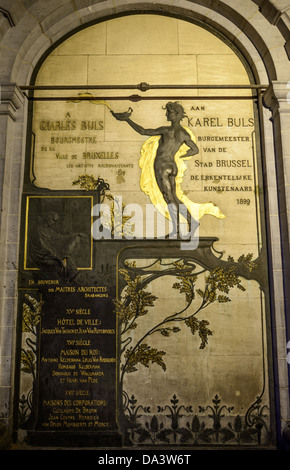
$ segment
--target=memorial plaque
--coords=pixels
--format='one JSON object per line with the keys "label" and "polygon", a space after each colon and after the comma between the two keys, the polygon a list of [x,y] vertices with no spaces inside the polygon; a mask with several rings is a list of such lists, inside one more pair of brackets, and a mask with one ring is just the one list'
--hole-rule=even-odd
{"label": "memorial plaque", "polygon": [[[115,429],[116,424],[116,328],[113,317],[107,313],[113,311],[109,300],[98,298],[97,292],[102,297],[107,289],[101,287],[81,286],[75,288],[64,286],[54,287],[54,292],[43,298],[48,305],[45,311],[45,315],[41,322],[40,341],[39,407],[40,412],[39,421],[39,429],[46,430],[78,430],[82,431]],[[91,294],[94,300],[86,298],[86,292]],[[48,300],[52,295],[53,301]]]}
{"label": "memorial plaque", "polygon": [[[46,434],[56,431],[63,433],[63,437],[57,437],[65,444],[70,433],[81,432],[78,442],[82,446],[82,436],[96,432],[102,433],[101,442],[119,442],[115,436],[117,428],[117,332],[113,301],[114,290],[106,272],[98,273],[104,266],[100,255],[100,265],[96,267],[93,257],[93,242],[91,234],[91,214],[95,197],[82,195],[36,196],[26,196],[25,248],[23,261],[24,269],[21,284],[21,293],[20,300],[23,332],[22,355],[23,372],[31,375],[33,395],[30,403],[28,398],[22,419],[26,419],[26,413],[30,408],[31,414],[27,424],[33,424],[34,431],[31,435],[31,442],[43,443]],[[86,435],[86,443],[90,442],[90,438]]]}
{"label": "memorial plaque", "polygon": [[[162,84],[164,88],[147,90],[145,95],[121,96],[118,90],[49,90],[35,90],[33,97],[33,111],[23,198],[22,248],[20,260],[19,299],[19,390],[17,431],[34,444],[112,446],[179,446],[268,445],[271,441],[272,412],[271,369],[268,362],[269,336],[269,306],[258,100],[257,92],[251,89],[252,77],[241,58],[220,38],[197,25],[152,15],[134,15],[108,21],[81,31],[57,47],[43,63],[36,80],[36,85],[125,85],[129,83]],[[209,85],[206,90],[184,88],[188,83]],[[132,31],[138,32],[138,40],[131,41]],[[168,91],[175,82],[174,93]]]}

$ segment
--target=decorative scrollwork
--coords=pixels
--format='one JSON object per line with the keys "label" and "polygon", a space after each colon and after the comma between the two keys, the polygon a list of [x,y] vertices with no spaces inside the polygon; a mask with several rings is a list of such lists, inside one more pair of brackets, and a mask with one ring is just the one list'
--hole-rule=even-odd
{"label": "decorative scrollwork", "polygon": [[[263,419],[255,419],[249,424],[248,419],[248,413],[244,416],[234,415],[234,407],[222,403],[220,397],[216,394],[212,400],[212,403],[205,406],[199,406],[196,413],[192,405],[186,406],[182,404],[176,394],[170,399],[170,403],[162,406],[158,405],[156,413],[152,414],[150,407],[139,405],[135,396],[129,397],[127,393],[123,393],[127,403],[124,407],[127,427],[133,445],[152,444],[157,445],[166,444],[189,445],[194,446],[202,444],[213,445],[222,445],[226,444],[234,446],[241,445],[259,445],[263,443],[262,436],[264,430],[264,441],[267,442],[269,431],[266,422],[267,417],[266,406],[262,406],[258,409],[263,413]],[[253,427],[254,422],[259,425]]]}

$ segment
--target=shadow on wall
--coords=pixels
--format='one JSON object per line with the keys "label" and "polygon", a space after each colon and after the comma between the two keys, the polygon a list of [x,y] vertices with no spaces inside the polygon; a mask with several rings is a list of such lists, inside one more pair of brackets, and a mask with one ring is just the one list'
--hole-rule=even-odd
{"label": "shadow on wall", "polygon": [[7,450],[10,448],[11,442],[11,438],[8,428],[5,424],[0,422],[0,450]]}

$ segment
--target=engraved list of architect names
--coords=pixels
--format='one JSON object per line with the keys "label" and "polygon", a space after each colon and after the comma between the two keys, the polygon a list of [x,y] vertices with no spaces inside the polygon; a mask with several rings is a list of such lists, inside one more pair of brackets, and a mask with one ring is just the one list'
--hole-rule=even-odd
{"label": "engraved list of architect names", "polygon": [[116,399],[115,379],[116,359],[116,331],[113,316],[107,314],[111,302],[106,291],[106,287],[98,286],[58,286],[46,295],[45,311],[41,326],[40,345],[40,377],[39,404],[40,414],[39,425],[42,430],[109,430],[114,427],[116,411],[115,403]]}

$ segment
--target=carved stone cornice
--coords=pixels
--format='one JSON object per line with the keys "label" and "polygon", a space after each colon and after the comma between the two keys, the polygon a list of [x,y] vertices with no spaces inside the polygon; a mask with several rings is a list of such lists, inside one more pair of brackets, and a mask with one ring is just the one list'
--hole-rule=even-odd
{"label": "carved stone cornice", "polygon": [[272,111],[274,117],[277,112],[281,113],[287,111],[289,114],[290,108],[290,82],[284,82],[272,81],[266,90],[263,95],[263,101],[265,106]]}
{"label": "carved stone cornice", "polygon": [[12,83],[10,84],[5,84],[0,86],[0,115],[6,115],[10,116],[15,121],[15,114],[18,109],[22,106],[24,99],[24,95],[16,83]]}

